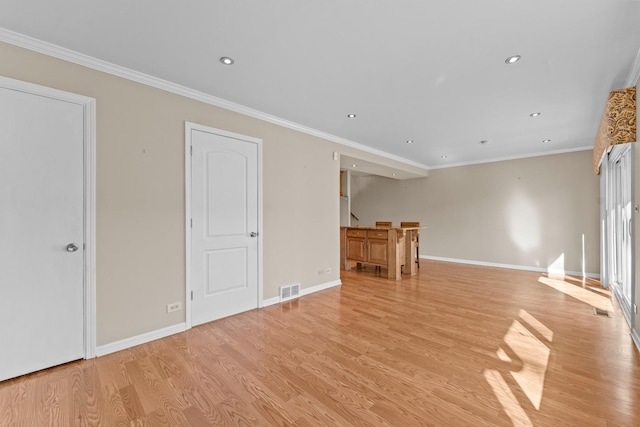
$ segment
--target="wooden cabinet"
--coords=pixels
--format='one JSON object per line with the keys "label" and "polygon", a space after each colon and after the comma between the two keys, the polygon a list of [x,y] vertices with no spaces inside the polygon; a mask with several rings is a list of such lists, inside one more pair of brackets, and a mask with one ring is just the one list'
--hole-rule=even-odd
{"label": "wooden cabinet", "polygon": [[386,265],[388,261],[388,230],[369,230],[348,228],[346,234],[346,256],[349,260],[379,265]]}
{"label": "wooden cabinet", "polygon": [[373,264],[386,265],[388,262],[388,230],[367,230],[367,261]]}
{"label": "wooden cabinet", "polygon": [[369,264],[388,268],[388,278],[397,280],[401,278],[401,269],[403,265],[407,268],[406,274],[416,274],[415,261],[412,257],[415,252],[415,239],[413,235],[417,235],[418,228],[390,228],[362,227],[342,227],[341,232],[341,265],[346,270],[350,270],[352,261],[361,264]]}
{"label": "wooden cabinet", "polygon": [[366,230],[347,229],[346,248],[347,258],[354,261],[367,262],[366,239]]}
{"label": "wooden cabinet", "polygon": [[343,258],[345,269],[350,270],[351,266],[351,262],[381,266],[388,269],[388,278],[397,280],[401,278],[401,260],[399,256],[403,240],[403,235],[398,235],[397,229],[387,229],[358,227],[356,228],[346,228],[344,245],[345,251],[341,256]]}

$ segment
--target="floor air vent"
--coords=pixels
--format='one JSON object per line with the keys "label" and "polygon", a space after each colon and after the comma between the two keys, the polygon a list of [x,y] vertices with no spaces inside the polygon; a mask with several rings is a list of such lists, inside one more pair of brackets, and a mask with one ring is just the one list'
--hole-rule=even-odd
{"label": "floor air vent", "polygon": [[601,316],[609,317],[609,314],[607,310],[605,310],[595,307],[593,307],[594,315]]}
{"label": "floor air vent", "polygon": [[292,284],[294,285],[289,285],[280,287],[280,300],[281,302],[293,299],[299,297],[300,293],[300,284]]}

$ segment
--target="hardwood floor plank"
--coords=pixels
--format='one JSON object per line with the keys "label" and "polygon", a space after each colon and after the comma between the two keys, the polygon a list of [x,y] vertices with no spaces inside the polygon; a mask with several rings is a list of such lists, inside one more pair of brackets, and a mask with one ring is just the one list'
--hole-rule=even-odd
{"label": "hardwood floor plank", "polygon": [[307,426],[307,425],[316,426],[346,426],[350,423],[329,407],[322,404],[311,396],[305,394],[301,394],[287,402],[287,407],[291,413],[299,415],[296,425]]}
{"label": "hardwood floor plank", "polygon": [[125,398],[124,401],[130,414],[134,414],[141,416],[152,413],[160,408],[160,393],[157,387],[157,379],[152,378],[153,373],[146,373],[140,365],[144,358],[132,361],[126,363],[127,372],[132,382],[132,386],[123,388],[121,392]]}
{"label": "hardwood floor plank", "polygon": [[69,373],[68,392],[70,400],[70,425],[98,425],[103,416],[103,412],[108,409],[99,405],[101,399],[101,388],[94,361],[88,361],[84,364],[74,364]]}
{"label": "hardwood floor plank", "polygon": [[[615,301],[596,281],[570,277],[560,280],[536,273],[422,260],[418,275],[398,281],[387,280],[371,269],[341,273],[343,285],[294,300],[195,327],[188,331],[96,359],[72,363],[0,383],[0,427],[81,426],[421,426],[640,426],[640,356],[629,336],[629,330]],[[610,307],[609,318],[593,316],[593,305]]]}
{"label": "hardwood floor plank", "polygon": [[252,399],[241,400],[232,396],[218,405],[227,421],[227,425],[232,426],[245,426],[270,425],[258,413],[252,406]]}
{"label": "hardwood floor plank", "polygon": [[128,412],[121,393],[114,384],[107,383],[103,387],[103,398],[99,404],[104,408],[108,408],[108,410],[103,411],[105,418],[104,424],[107,424],[111,426],[122,427],[130,425],[132,420],[137,419],[131,417]]}
{"label": "hardwood floor plank", "polygon": [[194,407],[189,407],[184,409],[184,413],[185,417],[191,425],[196,426],[220,425],[224,425],[222,419],[220,415],[216,416],[209,417],[204,414],[198,409]]}
{"label": "hardwood floor plank", "polygon": [[146,412],[141,403],[135,388],[134,385],[129,385],[124,387],[119,390],[120,400],[129,420],[136,420],[142,418],[146,413]]}

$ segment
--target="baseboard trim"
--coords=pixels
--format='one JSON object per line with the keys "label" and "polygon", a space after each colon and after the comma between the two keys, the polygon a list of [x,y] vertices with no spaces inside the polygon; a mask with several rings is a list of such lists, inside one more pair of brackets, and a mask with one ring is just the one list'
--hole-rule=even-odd
{"label": "baseboard trim", "polygon": [[635,328],[631,330],[631,335],[632,339],[635,344],[637,350],[640,352],[640,337],[635,329]]}
{"label": "baseboard trim", "polygon": [[98,357],[119,351],[162,338],[178,333],[182,332],[186,330],[186,323],[181,323],[135,336],[97,347],[96,350],[96,356]]}
{"label": "baseboard trim", "polygon": [[262,308],[277,304],[280,302],[280,298],[278,297],[274,297],[262,301],[262,303],[261,308]]}
{"label": "baseboard trim", "polygon": [[337,286],[339,286],[343,283],[339,279],[334,281],[328,282],[310,287],[309,288],[305,288],[300,291],[301,296],[307,295],[324,290]]}
{"label": "baseboard trim", "polygon": [[[152,87],[235,112],[320,138],[416,167],[424,171],[428,170],[429,166],[378,149],[312,128],[239,104],[220,98],[147,74],[114,64],[47,42],[2,28],[0,28],[0,41],[56,58]],[[421,174],[415,176],[427,176]]]}
{"label": "baseboard trim", "polygon": [[[549,273],[548,269],[536,267],[516,265],[496,263],[459,259],[440,257],[420,255],[420,258],[430,260],[450,262],[457,263],[493,267],[536,272],[545,273]],[[568,271],[564,271],[565,275],[577,276],[581,277],[583,274],[582,272]],[[586,273],[586,277],[600,279],[600,274],[590,273]]]}
{"label": "baseboard trim", "polygon": [[[133,347],[142,344],[169,336],[178,333],[186,331],[186,322],[178,324],[125,339],[97,347],[95,354],[98,357]],[[341,280],[337,280],[328,282],[310,287],[301,289],[300,296],[304,296],[334,287],[342,284]],[[262,301],[262,308],[280,303],[279,297],[274,297]]]}
{"label": "baseboard trim", "polygon": [[[332,281],[317,285],[306,288],[302,288],[300,291],[300,297],[331,288],[336,286],[340,286],[342,284],[341,280],[337,279],[339,280]],[[272,305],[280,303],[279,297],[274,297],[262,301],[262,307],[266,307]],[[286,301],[292,301],[291,299]]]}

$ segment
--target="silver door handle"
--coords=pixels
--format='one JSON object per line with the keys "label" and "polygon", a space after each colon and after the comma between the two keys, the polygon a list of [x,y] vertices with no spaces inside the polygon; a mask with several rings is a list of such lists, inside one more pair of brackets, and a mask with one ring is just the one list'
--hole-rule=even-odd
{"label": "silver door handle", "polygon": [[258,235],[258,233],[256,232],[252,232],[248,235],[251,237],[257,237]]}
{"label": "silver door handle", "polygon": [[76,244],[72,243],[71,243],[66,246],[66,250],[69,252],[74,252],[78,250],[79,248]]}

